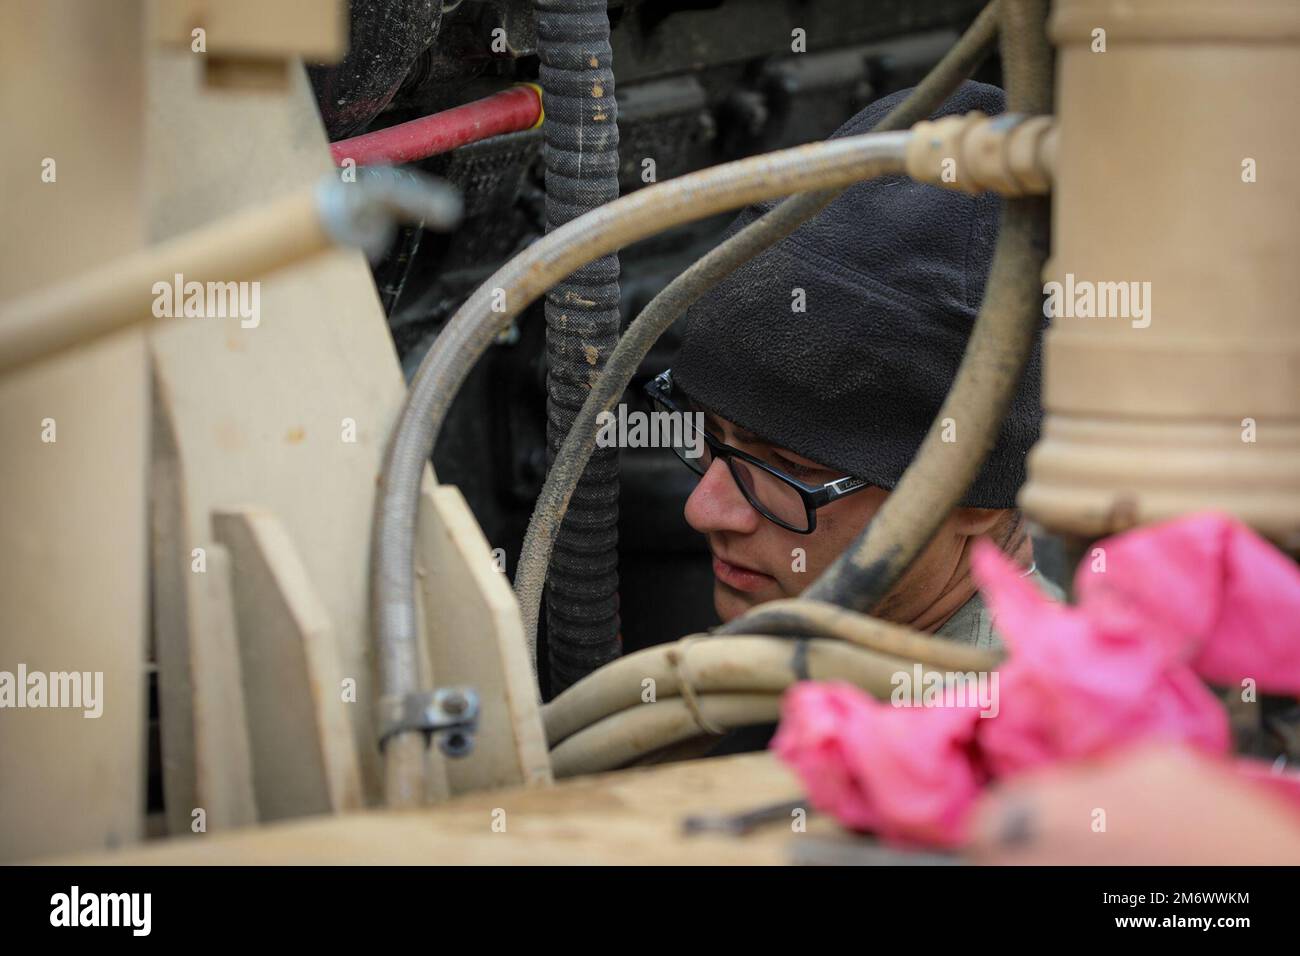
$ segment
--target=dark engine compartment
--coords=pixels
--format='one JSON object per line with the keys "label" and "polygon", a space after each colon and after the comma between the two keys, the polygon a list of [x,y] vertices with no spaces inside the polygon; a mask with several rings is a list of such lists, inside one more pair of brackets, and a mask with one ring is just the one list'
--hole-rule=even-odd
{"label": "dark engine compartment", "polygon": [[[629,0],[608,5],[618,108],[620,195],[645,186],[649,159],[656,182],[733,159],[825,138],[873,99],[917,83],[977,15],[981,0]],[[352,0],[351,50],[342,64],[309,71],[331,141],[425,116],[538,77],[536,16],[529,0]],[[465,200],[466,217],[456,232],[441,236],[407,227],[375,268],[375,278],[405,374],[410,377],[441,328],[463,300],[505,261],[545,232],[542,130],[536,129],[488,139],[414,165],[457,186]],[[459,486],[493,548],[504,549],[512,578],[531,511],[547,471],[545,325],[539,300],[504,334],[462,387],[434,453],[438,480]],[[712,575],[705,541],[685,524],[681,509],[694,481],[667,450],[626,448],[620,455],[619,604],[624,653],[714,626]],[[732,217],[727,214],[625,248],[621,254],[621,319],[624,327],[669,281],[715,244]],[[675,328],[648,355],[625,401],[639,407],[640,383],[670,365],[681,333]],[[1001,72],[995,57],[975,77],[996,84]]]}

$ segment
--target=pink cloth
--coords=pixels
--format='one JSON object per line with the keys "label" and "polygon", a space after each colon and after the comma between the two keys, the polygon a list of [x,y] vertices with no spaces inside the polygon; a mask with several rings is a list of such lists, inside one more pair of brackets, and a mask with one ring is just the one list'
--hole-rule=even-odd
{"label": "pink cloth", "polygon": [[[1099,614],[1086,598],[1077,608],[1051,601],[989,542],[980,541],[971,566],[1007,647],[1010,657],[1000,670],[1000,706],[998,715],[981,728],[980,748],[992,774],[1001,776],[1059,760],[1094,756],[1118,745],[1144,739],[1182,741],[1214,753],[1226,753],[1231,741],[1224,708],[1185,663],[1183,638],[1145,627],[1143,611],[1130,605],[1110,604]],[[1142,565],[1140,573],[1152,582],[1161,571],[1158,566]],[[1125,570],[1108,564],[1107,576],[1125,574]],[[1076,586],[1090,572],[1081,569]]]}
{"label": "pink cloth", "polygon": [[784,716],[773,746],[804,782],[813,805],[853,829],[873,831],[898,842],[914,841],[948,845],[960,840],[967,811],[987,779],[980,762],[971,755],[978,708],[924,708],[910,711],[877,701],[849,684],[804,682],[791,687],[783,703]]}
{"label": "pink cloth", "polygon": [[1200,679],[1239,689],[1244,678],[1254,679],[1258,692],[1300,694],[1300,570],[1245,526],[1224,515],[1203,513],[1101,541],[1075,573],[1076,607],[1052,602],[989,542],[978,542],[971,568],[1010,653],[999,671],[997,716],[983,718],[975,708],[896,708],[842,684],[798,684],[785,696],[782,723],[772,748],[800,775],[812,803],[854,829],[871,830],[892,841],[952,846],[962,842],[969,811],[981,789],[989,780],[1058,761],[1091,757],[1140,740],[1185,743],[1209,754],[1226,754],[1231,743],[1226,712]]}
{"label": "pink cloth", "polygon": [[1092,571],[1097,559],[1085,559],[1075,574],[1075,591],[1078,602],[1100,626],[1122,629],[1142,626],[1147,637],[1165,643],[1177,654],[1189,659],[1195,672],[1216,685],[1239,687],[1242,678],[1254,678],[1260,691],[1300,697],[1300,572],[1292,561],[1235,519],[1217,513],[1202,513],[1101,541],[1106,571]]}

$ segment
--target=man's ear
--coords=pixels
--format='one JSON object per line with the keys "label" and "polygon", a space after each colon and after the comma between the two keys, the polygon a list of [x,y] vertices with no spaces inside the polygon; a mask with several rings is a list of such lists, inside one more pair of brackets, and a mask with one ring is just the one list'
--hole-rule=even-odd
{"label": "man's ear", "polygon": [[956,508],[953,513],[953,530],[960,535],[974,537],[989,534],[1008,513],[1007,509]]}

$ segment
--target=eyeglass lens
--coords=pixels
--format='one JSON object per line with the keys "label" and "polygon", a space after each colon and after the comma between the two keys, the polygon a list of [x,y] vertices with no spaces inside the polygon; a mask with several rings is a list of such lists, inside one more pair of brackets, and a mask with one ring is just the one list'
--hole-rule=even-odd
{"label": "eyeglass lens", "polygon": [[[733,478],[748,501],[761,513],[794,530],[805,531],[809,526],[807,510],[802,497],[796,489],[769,472],[734,456],[729,456],[727,464]],[[674,446],[674,451],[685,464],[702,477],[712,464],[714,456],[709,445],[695,436],[691,424],[681,430],[685,442]],[[695,455],[697,448],[702,454]]]}

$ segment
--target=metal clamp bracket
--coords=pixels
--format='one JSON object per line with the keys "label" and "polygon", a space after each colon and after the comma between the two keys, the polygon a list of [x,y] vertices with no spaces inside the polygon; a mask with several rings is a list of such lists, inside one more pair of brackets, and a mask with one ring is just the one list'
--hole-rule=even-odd
{"label": "metal clamp bracket", "polygon": [[385,698],[380,702],[379,713],[380,730],[379,741],[381,753],[390,737],[398,734],[417,731],[425,734],[427,744],[430,737],[435,739],[443,753],[451,757],[463,757],[472,752],[479,713],[479,701],[476,691],[467,687],[449,687],[414,693],[401,698]]}

